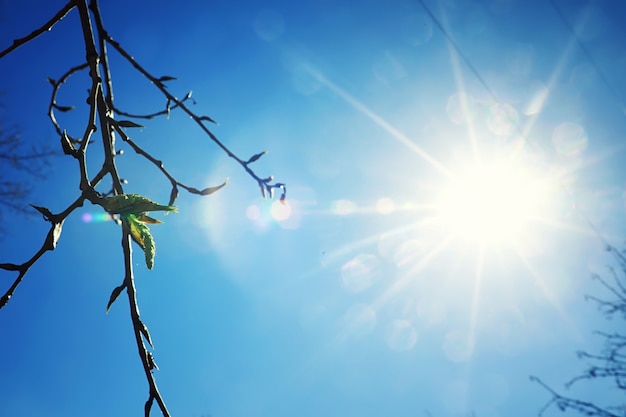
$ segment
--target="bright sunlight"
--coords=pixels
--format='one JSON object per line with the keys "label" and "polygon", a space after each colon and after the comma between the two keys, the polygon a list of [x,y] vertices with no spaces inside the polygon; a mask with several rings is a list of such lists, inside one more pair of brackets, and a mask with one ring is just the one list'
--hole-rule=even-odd
{"label": "bright sunlight", "polygon": [[549,204],[550,196],[554,190],[547,179],[541,177],[529,167],[506,156],[502,156],[469,164],[456,171],[454,179],[442,189],[438,205],[439,210],[438,217],[446,229],[456,237],[470,242],[486,245],[500,245],[506,243],[517,245],[522,245],[527,236],[531,225],[537,221],[546,220],[549,214]]}

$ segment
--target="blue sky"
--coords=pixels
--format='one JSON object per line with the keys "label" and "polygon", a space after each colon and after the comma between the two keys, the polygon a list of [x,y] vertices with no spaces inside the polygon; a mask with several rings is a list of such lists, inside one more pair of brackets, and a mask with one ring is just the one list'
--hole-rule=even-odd
{"label": "blue sky", "polygon": [[[550,395],[527,378],[532,373],[557,388],[585,367],[574,355],[577,350],[599,348],[591,331],[615,329],[583,298],[586,293],[604,294],[588,277],[610,262],[601,239],[620,246],[624,239],[624,151],[626,50],[621,1],[554,1],[576,34],[575,38],[549,2],[509,0],[424,0],[454,42],[454,47],[418,1],[310,1],[122,2],[115,0],[100,4],[107,29],[151,74],[177,76],[168,88],[180,98],[193,89],[194,110],[220,122],[212,131],[242,159],[269,149],[254,168],[288,185],[288,208],[261,198],[257,185],[186,117],[173,111],[170,120],[153,120],[130,135],[184,183],[200,189],[230,179],[228,187],[205,199],[181,192],[178,215],[159,216],[165,223],[151,227],[157,248],[154,271],[147,270],[137,248],[135,269],[141,313],[154,339],[157,381],[173,415],[186,417],[293,416],[374,416],[517,417],[536,415]],[[7,307],[0,311],[0,416],[141,416],[147,389],[134,342],[124,297],[104,314],[110,292],[124,278],[119,228],[111,221],[98,221],[101,209],[87,204],[66,221],[58,247],[34,266]],[[435,220],[434,205],[453,177],[462,177],[471,161],[513,154],[547,187],[539,216],[508,241],[479,242]],[[46,116],[50,89],[45,77],[56,78],[85,59],[76,11],[49,32],[0,61],[3,119],[36,143],[58,146],[58,139]],[[111,55],[116,105],[129,112],[160,111],[166,102],[113,51]],[[78,196],[78,172],[74,159],[58,156],[29,200],[59,212]],[[1,2],[0,49],[47,20],[64,2]],[[125,154],[116,160],[122,177],[129,181],[126,190],[166,203],[170,183],[118,140]],[[43,220],[14,216],[0,245],[3,262],[22,262],[34,253],[48,230]],[[80,74],[66,84],[58,102],[78,108],[59,117],[63,126],[78,136],[84,130],[86,75]],[[571,392],[608,402],[615,393],[583,386]],[[91,145],[90,172],[96,172],[103,151]],[[600,233],[596,234],[580,215],[587,216]],[[12,277],[4,272],[2,281],[8,287]]]}

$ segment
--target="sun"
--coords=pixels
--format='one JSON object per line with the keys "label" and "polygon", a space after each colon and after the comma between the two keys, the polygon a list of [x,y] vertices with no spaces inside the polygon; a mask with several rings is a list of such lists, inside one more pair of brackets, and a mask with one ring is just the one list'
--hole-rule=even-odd
{"label": "sun", "polygon": [[534,224],[547,217],[552,186],[546,177],[540,175],[527,165],[506,156],[500,156],[484,160],[473,162],[457,169],[451,181],[441,188],[437,206],[439,222],[455,237],[466,241],[485,245],[522,244]]}

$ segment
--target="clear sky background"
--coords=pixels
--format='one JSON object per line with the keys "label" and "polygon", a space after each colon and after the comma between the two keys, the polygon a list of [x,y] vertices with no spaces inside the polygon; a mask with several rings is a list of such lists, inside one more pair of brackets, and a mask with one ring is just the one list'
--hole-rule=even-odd
{"label": "clear sky background", "polygon": [[[616,329],[583,296],[605,294],[589,277],[592,272],[606,273],[602,239],[620,246],[624,240],[626,53],[623,1],[555,0],[567,25],[548,1],[494,0],[424,0],[458,48],[454,47],[418,1],[126,1],[110,0],[100,4],[107,30],[152,74],[177,76],[168,88],[180,98],[193,89],[194,110],[220,122],[212,131],[243,159],[266,149],[271,151],[255,165],[256,171],[288,184],[288,206],[262,199],[257,185],[183,114],[144,123],[146,128],[128,132],[184,183],[201,189],[231,178],[228,187],[204,199],[181,192],[177,215],[159,216],[165,223],[151,227],[157,248],[154,271],[147,270],[139,250],[134,251],[141,314],[154,339],[157,381],[174,417],[360,416],[523,417],[536,415],[550,395],[527,377],[533,373],[556,388],[584,369],[574,352],[601,347],[591,331]],[[119,226],[103,218],[101,208],[87,205],[66,220],[58,248],[36,263],[0,317],[0,417],[141,416],[148,391],[136,349],[124,296],[105,314],[110,291],[124,279]],[[545,187],[537,217],[509,239],[478,240],[443,221],[435,206],[439,197],[473,160],[514,154]],[[59,141],[46,115],[51,87],[45,77],[56,78],[85,58],[76,10],[49,32],[0,61],[3,124],[17,127],[27,140],[57,148]],[[161,111],[166,101],[114,52],[110,52],[116,105],[129,112]],[[78,168],[72,157],[55,157],[44,181],[36,181],[31,202],[60,212],[78,196]],[[25,1],[0,3],[0,49],[44,23],[64,2]],[[0,243],[0,262],[23,262],[39,249],[48,225],[38,217],[7,216],[6,233]],[[118,140],[125,154],[117,159],[122,177],[130,181],[124,189],[166,203],[170,182]],[[61,90],[58,104],[78,106],[74,112],[60,115],[60,123],[76,136],[82,135],[88,77],[80,73]],[[620,394],[587,385],[571,391],[602,402]],[[102,152],[98,142],[91,147],[90,172],[96,173]],[[505,201],[522,192],[513,181],[501,195]],[[15,276],[4,271],[0,275],[3,292]],[[581,212],[593,222],[599,234],[590,229]]]}

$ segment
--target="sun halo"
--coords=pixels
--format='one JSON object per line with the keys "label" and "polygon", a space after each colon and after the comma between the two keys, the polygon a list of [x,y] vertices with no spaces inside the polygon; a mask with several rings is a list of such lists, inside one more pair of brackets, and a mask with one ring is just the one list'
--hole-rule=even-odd
{"label": "sun halo", "polygon": [[440,224],[457,239],[485,246],[510,244],[519,246],[523,244],[533,223],[548,216],[549,199],[551,194],[549,181],[524,164],[507,157],[496,157],[467,164],[456,170],[453,179],[441,188],[437,206],[438,210],[437,217]]}

